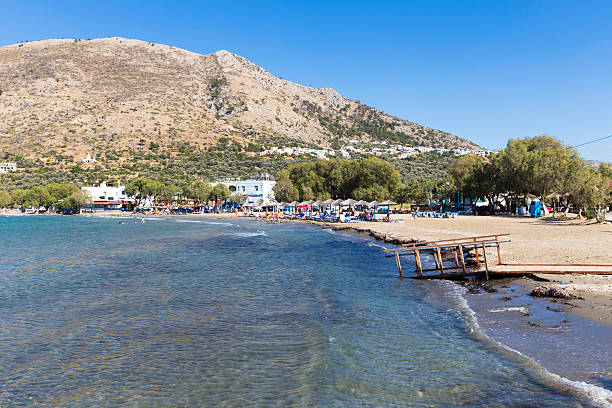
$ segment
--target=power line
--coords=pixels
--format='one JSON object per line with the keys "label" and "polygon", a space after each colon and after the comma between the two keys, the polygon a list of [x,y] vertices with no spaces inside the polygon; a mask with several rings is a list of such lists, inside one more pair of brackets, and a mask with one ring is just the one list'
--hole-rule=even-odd
{"label": "power line", "polygon": [[597,139],[583,143],[573,146],[573,148],[579,147],[585,145],[599,141],[612,137],[612,135],[610,135]]}

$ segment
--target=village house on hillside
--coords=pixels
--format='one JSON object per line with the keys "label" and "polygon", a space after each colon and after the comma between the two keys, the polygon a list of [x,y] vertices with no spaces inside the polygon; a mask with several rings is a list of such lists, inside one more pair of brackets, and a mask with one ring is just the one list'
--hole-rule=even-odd
{"label": "village house on hillside", "polygon": [[87,153],[87,156],[85,158],[81,159],[82,163],[95,163],[96,161],[96,159],[91,157],[89,153]]}
{"label": "village house on hillside", "polygon": [[7,173],[11,171],[15,171],[17,170],[17,166],[16,163],[6,162],[2,162],[4,163],[0,163],[0,173]]}

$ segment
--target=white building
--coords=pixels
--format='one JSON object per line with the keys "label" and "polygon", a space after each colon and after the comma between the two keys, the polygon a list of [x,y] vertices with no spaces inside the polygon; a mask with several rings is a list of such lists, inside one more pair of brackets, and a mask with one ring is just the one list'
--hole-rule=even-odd
{"label": "white building", "polygon": [[241,180],[236,182],[235,186],[236,188],[235,194],[240,195],[247,195],[247,203],[253,203],[258,204],[261,200],[271,202],[275,200],[273,188],[277,181],[269,180]]}
{"label": "white building", "polygon": [[118,185],[116,186],[109,186],[103,181],[99,186],[85,186],[81,189],[90,193],[92,201],[89,205],[92,209],[110,210],[132,209],[136,202],[133,197],[129,196],[125,193],[125,186]]}
{"label": "white building", "polygon": [[86,158],[81,159],[82,163],[95,163],[96,161],[96,159],[91,157],[89,153],[88,152]]}
{"label": "white building", "polygon": [[6,173],[11,171],[15,171],[17,170],[17,166],[16,163],[4,162],[5,163],[0,163],[0,173]]}

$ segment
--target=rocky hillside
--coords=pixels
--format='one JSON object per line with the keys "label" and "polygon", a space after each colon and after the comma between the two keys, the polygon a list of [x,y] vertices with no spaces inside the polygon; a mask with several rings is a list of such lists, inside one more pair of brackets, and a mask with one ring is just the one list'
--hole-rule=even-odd
{"label": "rocky hillside", "polygon": [[0,154],[39,159],[47,165],[75,163],[89,152],[101,163],[121,162],[142,151],[175,151],[179,148],[193,150],[205,149],[222,141],[244,151],[253,151],[263,148],[292,146],[337,148],[350,138],[362,141],[394,141],[406,145],[476,149],[474,144],[444,132],[399,119],[358,102],[346,99],[333,89],[320,89],[299,85],[276,77],[244,58],[224,50],[207,55],[200,55],[174,47],[121,38],[107,38],[91,40],[58,39],[23,43],[0,48]]}

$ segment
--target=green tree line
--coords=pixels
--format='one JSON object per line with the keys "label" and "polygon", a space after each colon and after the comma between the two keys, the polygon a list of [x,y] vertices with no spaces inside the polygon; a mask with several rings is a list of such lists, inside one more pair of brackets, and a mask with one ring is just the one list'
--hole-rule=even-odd
{"label": "green tree line", "polygon": [[50,183],[44,186],[35,186],[29,189],[15,189],[10,192],[4,190],[0,190],[0,208],[6,208],[15,206],[28,207],[50,207],[54,205],[59,209],[64,210],[72,210],[80,208],[85,204],[91,201],[91,197],[89,193],[80,189],[74,183]]}
{"label": "green tree line", "polygon": [[475,155],[462,156],[454,160],[449,167],[448,173],[452,182],[464,195],[474,199],[486,197],[491,204],[502,198],[516,200],[529,194],[534,195],[543,199],[551,195],[558,195],[561,203],[568,209],[573,205],[579,208],[580,213],[588,209],[593,210],[610,203],[610,186],[609,182],[612,178],[612,170],[608,164],[596,168],[590,163],[580,158],[576,150],[549,136],[534,137],[508,141],[506,148],[486,158]]}
{"label": "green tree line", "polygon": [[301,201],[317,199],[322,200],[332,198],[350,198],[369,201],[375,200],[382,201],[394,198],[399,204],[428,198],[429,190],[429,184],[422,180],[413,180],[405,185],[401,183],[401,176],[397,169],[390,163],[376,157],[369,157],[358,160],[336,159],[327,160],[323,159],[296,164],[276,174],[276,183],[274,190],[277,201]]}
{"label": "green tree line", "polygon": [[180,201],[190,200],[199,205],[207,204],[209,201],[226,200],[230,197],[230,192],[227,186],[221,183],[213,185],[207,181],[195,180],[176,185],[173,181],[167,181],[162,178],[157,180],[144,177],[139,177],[131,181],[126,185],[125,190],[126,194],[134,197],[140,204],[145,201],[149,201],[156,205],[165,204],[169,204],[177,199]]}

